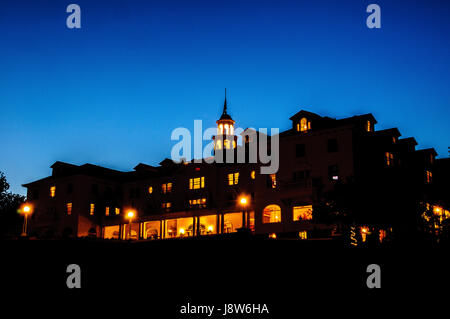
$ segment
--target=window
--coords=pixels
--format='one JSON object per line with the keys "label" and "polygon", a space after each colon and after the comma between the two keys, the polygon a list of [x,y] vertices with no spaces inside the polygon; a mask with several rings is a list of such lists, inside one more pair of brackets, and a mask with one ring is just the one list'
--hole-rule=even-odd
{"label": "window", "polygon": [[216,145],[216,149],[220,149],[219,150],[222,148],[222,144],[220,140],[217,140]]}
{"label": "window", "polygon": [[104,231],[103,233],[104,239],[119,239],[120,231],[119,233],[120,227],[119,225],[114,225],[116,226],[106,226],[104,227]]}
{"label": "window", "polygon": [[270,188],[276,188],[277,186],[277,181],[276,174],[271,174],[267,176],[267,187]]}
{"label": "window", "polygon": [[51,186],[50,189],[50,197],[54,198],[56,194],[56,186]]}
{"label": "window", "polygon": [[163,202],[161,206],[165,211],[169,211],[171,207],[171,202],[165,202],[164,203]]}
{"label": "window", "polygon": [[250,176],[252,177],[250,178],[254,180],[256,176],[256,174],[254,170],[252,170]]}
{"label": "window", "polygon": [[188,218],[186,218],[170,219],[165,221],[165,238],[180,237],[193,236],[194,234],[194,229],[193,225],[195,220],[191,217]]}
{"label": "window", "polygon": [[236,232],[239,228],[243,227],[242,221],[243,221],[242,213],[227,213],[223,215],[223,233],[231,233]]}
{"label": "window", "polygon": [[433,164],[434,160],[433,154],[430,154],[430,164]]}
{"label": "window", "polygon": [[172,189],[172,183],[164,183],[166,184],[162,184],[162,193],[171,193]]}
{"label": "window", "polygon": [[428,184],[432,183],[432,172],[427,170],[426,173],[426,183]]}
{"label": "window", "polygon": [[328,176],[330,181],[335,181],[339,179],[339,170],[338,165],[330,165],[328,168]]}
{"label": "window", "polygon": [[216,234],[217,232],[217,215],[209,215],[207,216],[203,216],[199,217],[199,227],[200,235],[205,235]]}
{"label": "window", "polygon": [[366,131],[368,132],[372,132],[372,124],[370,120],[367,120],[366,125]]}
{"label": "window", "polygon": [[294,206],[293,209],[293,219],[294,221],[305,220],[312,220],[312,205],[308,205],[304,206]]}
{"label": "window", "polygon": [[336,138],[331,138],[333,139],[328,139],[327,146],[327,150],[329,153],[338,152],[338,143]]}
{"label": "window", "polygon": [[388,166],[389,167],[394,165],[394,157],[393,153],[387,152],[385,154],[385,158],[386,166]]}
{"label": "window", "polygon": [[144,223],[144,228],[143,235],[144,239],[156,239],[161,238],[160,229],[161,231],[161,221],[150,221]]}
{"label": "window", "polygon": [[94,215],[95,209],[95,205],[96,204],[92,203],[90,205],[90,215]]}
{"label": "window", "polygon": [[153,192],[153,187],[151,186],[149,186],[148,191],[149,194],[152,194]]}
{"label": "window", "polygon": [[224,142],[224,148],[226,149],[230,149],[230,141],[227,139],[225,139]]}
{"label": "window", "polygon": [[302,157],[304,157],[306,154],[305,144],[296,144],[296,146],[295,150],[296,156],[297,158]]}
{"label": "window", "polygon": [[191,208],[206,208],[206,198],[199,198],[197,199],[191,199],[189,200],[189,204]]}
{"label": "window", "polygon": [[300,231],[299,234],[299,238],[303,240],[306,240],[307,238],[307,231]]}
{"label": "window", "polygon": [[67,211],[67,215],[71,215],[72,213],[72,203],[67,203],[66,206]]}
{"label": "window", "polygon": [[115,214],[118,215],[120,214],[120,208],[115,208]]}
{"label": "window", "polygon": [[199,177],[197,178],[190,178],[189,183],[189,189],[197,189],[204,188],[205,184],[205,178],[203,177]]}
{"label": "window", "polygon": [[239,172],[235,172],[237,173],[232,173],[228,174],[228,185],[232,186],[233,185],[237,185],[239,181]]}
{"label": "window", "polygon": [[297,131],[305,132],[311,129],[311,124],[306,118],[302,118],[300,121],[300,125],[297,124]]}
{"label": "window", "polygon": [[262,222],[265,223],[276,223],[281,222],[281,208],[277,205],[269,205],[265,207],[263,211],[263,215]]}
{"label": "window", "polygon": [[105,207],[105,216],[109,216],[110,212],[110,208],[109,207]]}

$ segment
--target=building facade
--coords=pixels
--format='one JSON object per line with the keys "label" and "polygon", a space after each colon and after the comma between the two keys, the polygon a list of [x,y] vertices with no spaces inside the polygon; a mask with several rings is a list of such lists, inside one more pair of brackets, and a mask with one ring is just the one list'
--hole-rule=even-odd
{"label": "building facade", "polygon": [[[291,117],[292,127],[278,135],[279,143],[279,170],[274,174],[261,174],[261,160],[250,161],[248,155],[260,132],[245,130],[242,135],[242,145],[237,145],[237,137],[234,133],[234,121],[227,112],[227,103],[225,99],[223,114],[217,122],[217,134],[214,138],[214,155],[226,159],[227,152],[245,148],[246,160],[242,163],[231,163],[183,162],[177,163],[165,158],[158,167],[140,163],[132,171],[124,172],[88,164],[78,166],[61,162],[54,163],[51,167],[53,171],[51,176],[26,184],[28,201],[35,209],[30,221],[31,233],[37,236],[58,237],[74,236],[79,237],[91,236],[109,239],[138,239],[143,240],[215,235],[245,231],[272,237],[288,237],[304,239],[331,237],[339,232],[337,224],[318,217],[318,207],[323,206],[326,195],[334,190],[337,184],[353,181],[388,181],[392,179],[406,181],[417,190],[416,200],[426,200],[434,177],[434,165],[436,153],[433,149],[416,150],[416,141],[412,138],[400,138],[399,129],[375,130],[376,120],[371,113],[342,119],[334,119],[302,110]],[[129,212],[133,212],[132,218],[127,217]]]}

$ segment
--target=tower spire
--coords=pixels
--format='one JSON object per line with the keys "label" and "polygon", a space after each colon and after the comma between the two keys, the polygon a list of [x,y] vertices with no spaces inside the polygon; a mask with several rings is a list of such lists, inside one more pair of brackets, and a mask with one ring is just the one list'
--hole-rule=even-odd
{"label": "tower spire", "polygon": [[226,87],[225,89],[225,97],[223,110],[223,114],[227,114],[227,106],[226,91]]}

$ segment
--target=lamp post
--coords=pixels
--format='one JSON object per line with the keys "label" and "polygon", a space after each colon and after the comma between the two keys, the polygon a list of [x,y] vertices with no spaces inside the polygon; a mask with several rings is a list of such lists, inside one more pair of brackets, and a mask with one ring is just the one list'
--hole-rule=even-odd
{"label": "lamp post", "polygon": [[242,228],[248,227],[250,225],[246,225],[246,206],[248,201],[246,197],[242,195],[239,201],[243,208],[242,226]]}
{"label": "lamp post", "polygon": [[128,237],[129,240],[131,240],[131,228],[132,220],[135,214],[134,211],[130,210],[129,212],[128,210],[127,217],[129,220]]}
{"label": "lamp post", "polygon": [[22,231],[21,236],[26,237],[27,235],[27,222],[28,216],[32,211],[31,205],[27,204],[25,204],[22,206],[21,213],[25,214],[24,215],[24,220],[23,227]]}

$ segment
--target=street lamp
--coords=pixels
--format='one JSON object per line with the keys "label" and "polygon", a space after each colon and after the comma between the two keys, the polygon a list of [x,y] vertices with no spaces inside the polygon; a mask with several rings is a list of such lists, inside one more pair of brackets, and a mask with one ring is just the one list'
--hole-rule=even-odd
{"label": "street lamp", "polygon": [[127,217],[129,220],[128,238],[130,241],[131,239],[131,227],[132,219],[134,218],[135,214],[136,213],[132,210],[129,210],[127,213]]}
{"label": "street lamp", "polygon": [[242,224],[242,228],[245,228],[246,224],[247,224],[247,228],[249,223],[249,221],[248,223],[249,218],[247,218],[247,223],[246,222],[246,206],[248,202],[248,201],[247,197],[243,196],[241,196],[239,201],[243,209]]}
{"label": "street lamp", "polygon": [[29,204],[24,204],[21,209],[21,213],[25,214],[24,215],[24,219],[23,228],[21,236],[27,237],[27,223],[28,215],[32,213],[32,206]]}

